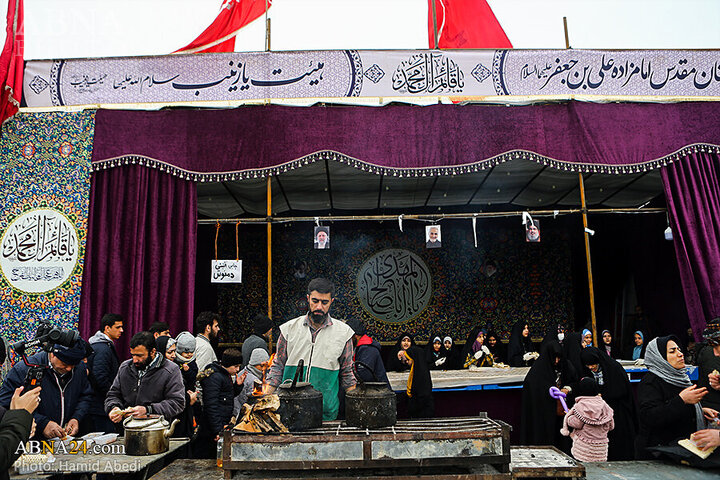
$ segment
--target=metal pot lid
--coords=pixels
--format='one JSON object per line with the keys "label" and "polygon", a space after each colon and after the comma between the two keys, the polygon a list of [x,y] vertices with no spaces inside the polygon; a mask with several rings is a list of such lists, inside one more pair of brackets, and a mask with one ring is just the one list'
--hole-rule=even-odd
{"label": "metal pot lid", "polygon": [[281,384],[280,384],[278,388],[291,390],[295,389],[299,389],[307,387],[312,387],[312,384],[309,382],[298,382],[296,383],[294,389],[292,386],[292,382],[290,381],[286,381]]}
{"label": "metal pot lid", "polygon": [[150,415],[140,415],[128,417],[123,423],[124,427],[126,428],[137,430],[144,430],[148,431],[168,428],[169,424],[162,415],[148,414]]}

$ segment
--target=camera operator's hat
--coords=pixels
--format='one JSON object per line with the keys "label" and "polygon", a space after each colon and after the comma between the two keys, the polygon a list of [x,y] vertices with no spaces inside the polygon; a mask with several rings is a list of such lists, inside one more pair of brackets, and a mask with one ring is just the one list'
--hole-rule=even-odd
{"label": "camera operator's hat", "polygon": [[703,332],[703,338],[710,343],[714,345],[720,344],[720,317],[716,317],[711,320],[706,326],[705,330]]}
{"label": "camera operator's hat", "polygon": [[53,350],[53,354],[64,363],[70,365],[78,365],[82,360],[88,356],[86,348],[86,343],[83,339],[78,339],[74,346],[71,349],[62,345],[56,345]]}

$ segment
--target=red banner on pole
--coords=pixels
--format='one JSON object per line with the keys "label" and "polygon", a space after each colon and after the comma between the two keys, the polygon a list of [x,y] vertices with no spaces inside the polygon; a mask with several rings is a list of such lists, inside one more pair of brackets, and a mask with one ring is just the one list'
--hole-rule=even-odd
{"label": "red banner on pole", "polygon": [[0,93],[0,121],[3,122],[8,118],[14,115],[18,110],[22,93],[22,89],[24,62],[24,29],[23,0],[8,0],[6,40],[0,59],[0,79],[2,91]]}
{"label": "red banner on pole", "polygon": [[513,48],[511,43],[486,0],[428,0],[429,10],[428,16],[429,32],[429,48],[436,48],[434,38],[433,1],[435,5],[438,39],[438,48],[448,49],[459,48]]}
{"label": "red banner on pole", "polygon": [[193,42],[173,53],[197,53],[220,52],[233,52],[235,48],[235,37],[239,30],[265,13],[266,9],[271,6],[273,0],[224,0],[220,12],[214,21]]}

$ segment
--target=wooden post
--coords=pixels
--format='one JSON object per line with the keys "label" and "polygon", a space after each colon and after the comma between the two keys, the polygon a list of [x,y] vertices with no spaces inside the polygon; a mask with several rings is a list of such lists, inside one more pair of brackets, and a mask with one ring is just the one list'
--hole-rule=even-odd
{"label": "wooden post", "polygon": [[[272,315],[272,222],[267,222],[267,283],[268,305],[268,317],[272,320],[273,316]],[[272,201],[271,176],[267,176],[267,216],[269,220],[272,215]],[[272,352],[272,337],[269,340],[269,348]]]}
{"label": "wooden post", "polygon": [[587,211],[584,186],[584,181],[582,172],[579,172],[579,184],[581,199],[582,214],[584,231],[584,235],[586,256],[588,276],[592,331],[593,337],[593,345],[597,347],[598,343],[595,306],[594,299],[594,290],[589,239],[587,216]]}

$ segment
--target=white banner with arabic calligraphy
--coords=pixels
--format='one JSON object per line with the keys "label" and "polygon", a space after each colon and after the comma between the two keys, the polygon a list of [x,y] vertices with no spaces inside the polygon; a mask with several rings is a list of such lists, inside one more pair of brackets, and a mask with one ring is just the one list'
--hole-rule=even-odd
{"label": "white banner with arabic calligraphy", "polygon": [[27,107],[44,107],[70,105],[194,102],[199,101],[240,101],[262,99],[376,97],[426,97],[536,95],[549,96],[589,95],[606,96],[720,96],[720,50],[639,50],[631,51],[562,50],[377,51],[342,51],[261,52],[93,59],[30,61],[26,64],[24,79],[24,97]]}
{"label": "white banner with arabic calligraphy", "polygon": [[0,242],[1,247],[0,262],[2,273],[13,288],[26,293],[36,294],[52,291],[67,281],[77,265],[79,244],[77,231],[72,222],[62,213],[53,209],[36,209],[21,215],[12,221],[4,233]]}

